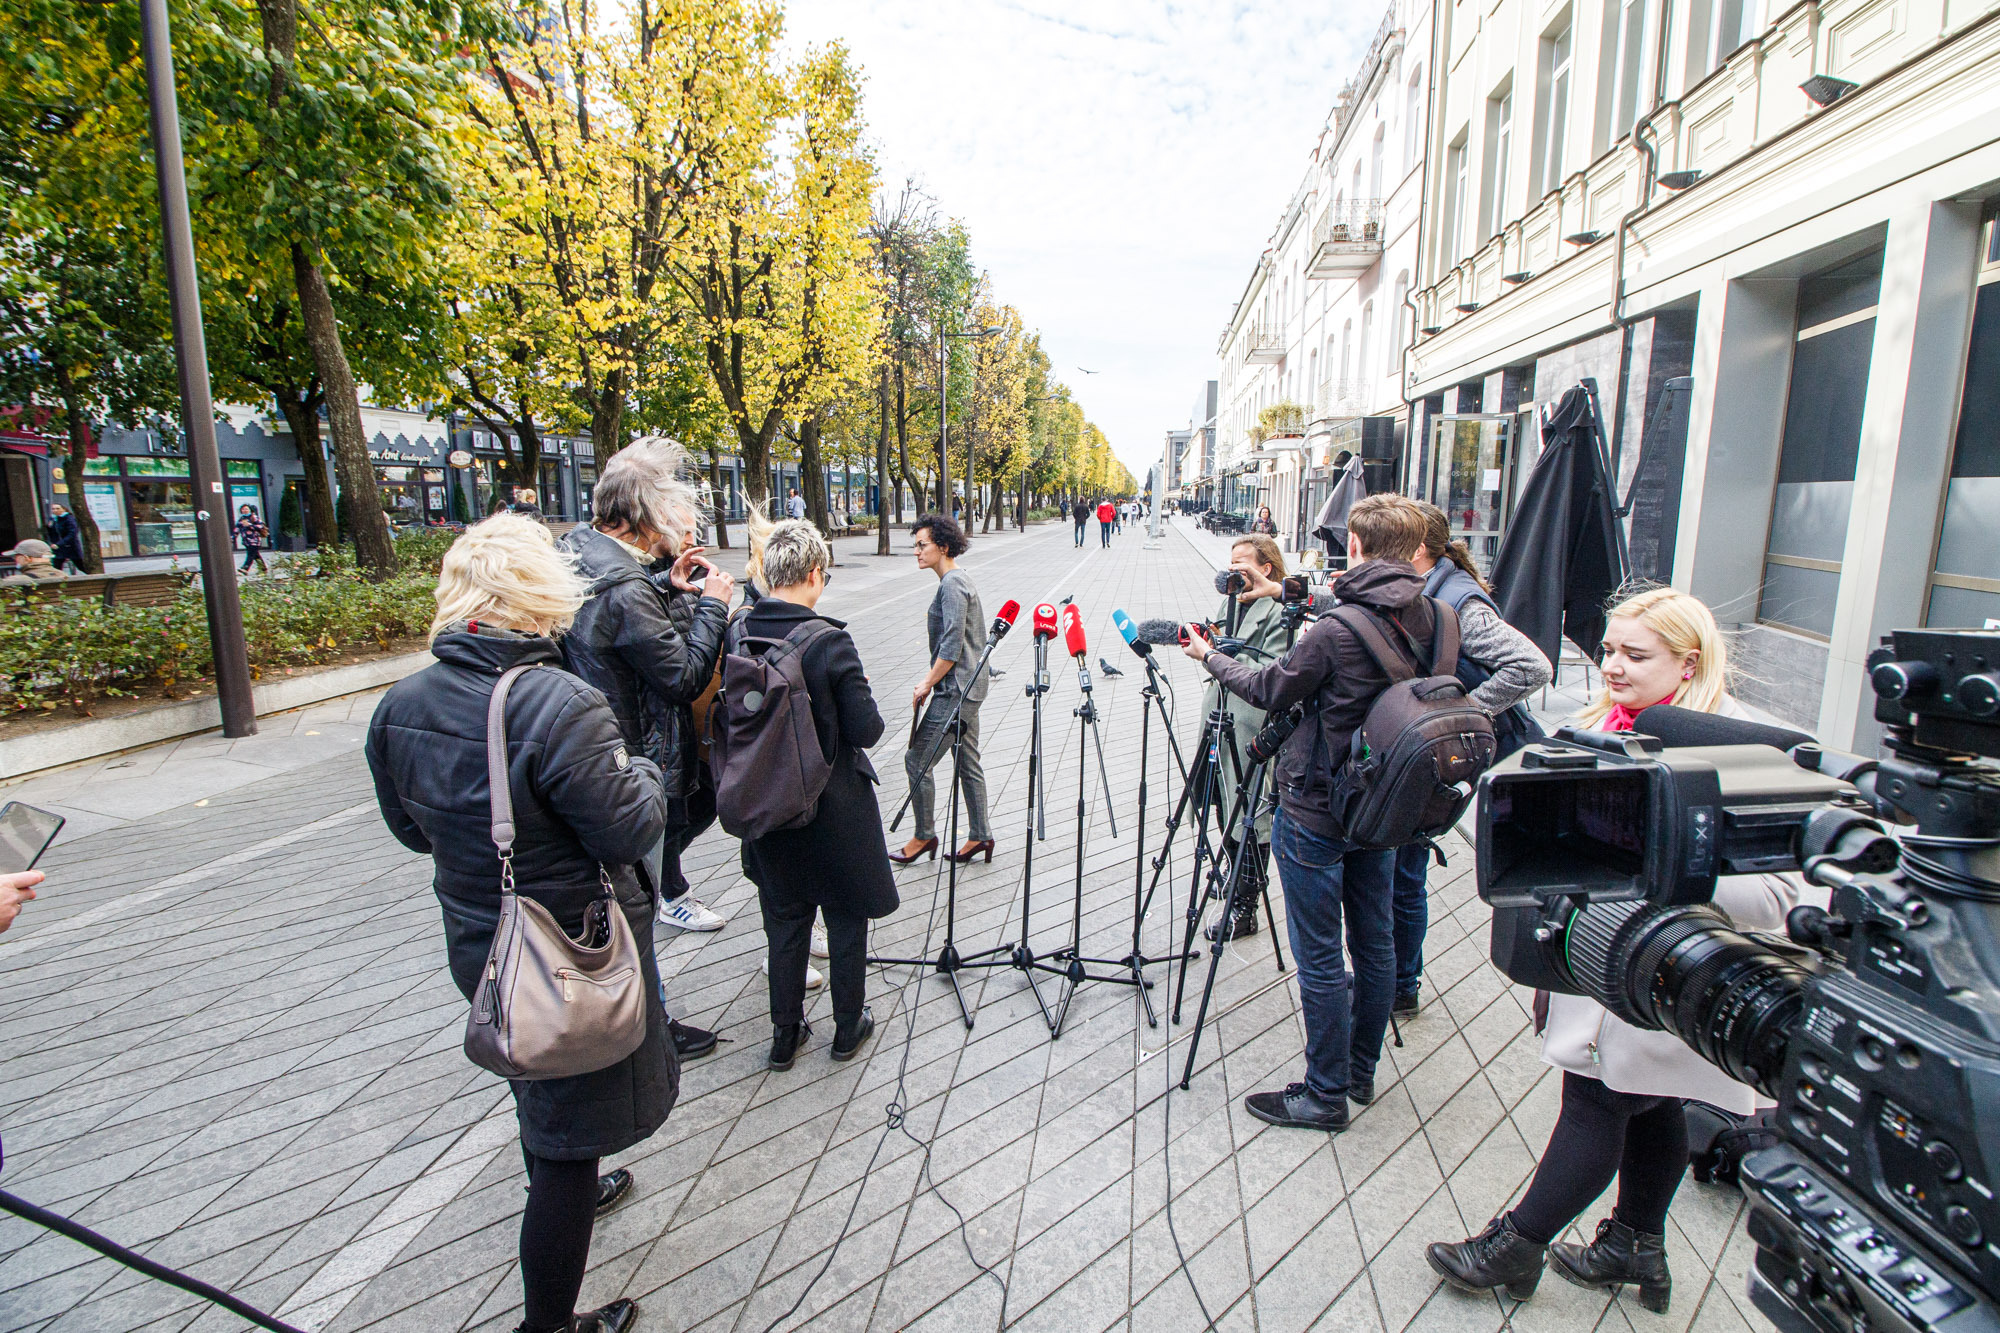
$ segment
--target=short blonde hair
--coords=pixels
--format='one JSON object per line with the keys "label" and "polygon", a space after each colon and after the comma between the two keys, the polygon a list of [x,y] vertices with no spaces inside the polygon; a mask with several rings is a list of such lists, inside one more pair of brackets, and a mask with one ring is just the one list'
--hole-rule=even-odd
{"label": "short blonde hair", "polygon": [[772,590],[804,584],[813,569],[825,570],[831,566],[831,551],[825,539],[811,522],[801,519],[775,523],[765,537],[759,554],[760,574]]}
{"label": "short blonde hair", "polygon": [[547,526],[523,515],[502,511],[465,530],[444,555],[435,596],[438,608],[428,635],[433,642],[448,627],[465,622],[485,621],[501,627],[557,634],[568,628],[590,591],[570,558],[556,548]]}
{"label": "short blonde hair", "polygon": [[[1691,678],[1680,681],[1666,703],[1703,712],[1717,712],[1728,698],[1729,667],[1726,641],[1710,609],[1700,599],[1669,586],[1656,586],[1629,596],[1608,609],[1608,619],[1635,619],[1658,633],[1673,657],[1682,659],[1690,652],[1698,653]],[[1591,725],[1604,719],[1614,706],[1607,689],[1578,715],[1580,720]]]}

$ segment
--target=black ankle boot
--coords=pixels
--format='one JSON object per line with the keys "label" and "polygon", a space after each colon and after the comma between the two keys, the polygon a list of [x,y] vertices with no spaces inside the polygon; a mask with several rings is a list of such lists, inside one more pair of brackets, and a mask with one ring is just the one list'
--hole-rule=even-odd
{"label": "black ankle boot", "polygon": [[805,1023],[790,1025],[774,1026],[774,1036],[767,1064],[771,1070],[783,1071],[791,1068],[804,1041],[811,1033],[810,1025]]}
{"label": "black ankle boot", "polygon": [[1434,1243],[1426,1248],[1429,1265],[1452,1286],[1463,1291],[1478,1293],[1504,1286],[1508,1295],[1519,1301],[1532,1297],[1544,1269],[1547,1247],[1530,1241],[1515,1230],[1509,1213],[1491,1221],[1488,1227],[1478,1235],[1456,1243]]}
{"label": "black ankle boot", "polygon": [[575,1316],[572,1326],[574,1333],[624,1333],[633,1328],[636,1321],[636,1306],[633,1300],[622,1298],[600,1309]]}
{"label": "black ankle boot", "polygon": [[1216,940],[1218,931],[1227,930],[1227,934],[1222,937],[1223,942],[1254,935],[1259,932],[1258,903],[1255,894],[1239,894],[1235,903],[1229,912],[1205,929],[1204,934],[1211,942]]}
{"label": "black ankle boot", "polygon": [[1581,1287],[1614,1290],[1626,1284],[1637,1286],[1640,1303],[1651,1311],[1666,1313],[1670,1304],[1671,1278],[1664,1251],[1664,1234],[1641,1233],[1612,1217],[1599,1222],[1595,1241],[1589,1246],[1562,1243],[1552,1244],[1550,1257],[1557,1274]]}

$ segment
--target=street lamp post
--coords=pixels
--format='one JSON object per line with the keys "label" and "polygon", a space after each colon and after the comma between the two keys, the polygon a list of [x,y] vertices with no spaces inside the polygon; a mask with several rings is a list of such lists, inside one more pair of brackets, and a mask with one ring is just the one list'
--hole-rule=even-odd
{"label": "street lamp post", "polygon": [[254,734],[257,730],[240,601],[231,552],[229,506],[214,430],[214,418],[186,186],[171,49],[167,0],[141,0],[142,40],[173,334],[194,505],[203,590],[224,735],[233,738]]}
{"label": "street lamp post", "polygon": [[[953,332],[944,330],[940,323],[940,432],[939,455],[939,514],[950,515],[950,490],[951,480],[948,449],[948,404],[949,348],[951,339],[980,339],[1004,332],[996,325],[984,329]],[[968,444],[966,481],[967,497],[967,518],[969,522],[972,499],[973,465],[972,450]]]}

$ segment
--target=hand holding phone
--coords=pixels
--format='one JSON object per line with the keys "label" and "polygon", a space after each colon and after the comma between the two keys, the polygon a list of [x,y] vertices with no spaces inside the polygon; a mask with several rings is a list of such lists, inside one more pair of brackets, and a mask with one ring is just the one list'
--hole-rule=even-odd
{"label": "hand holding phone", "polygon": [[0,933],[4,933],[12,924],[24,903],[35,899],[34,886],[42,882],[45,876],[39,871],[28,871],[22,873],[0,875]]}
{"label": "hand holding phone", "polygon": [[0,806],[0,876],[30,871],[65,823],[63,816],[23,803],[10,801]]}

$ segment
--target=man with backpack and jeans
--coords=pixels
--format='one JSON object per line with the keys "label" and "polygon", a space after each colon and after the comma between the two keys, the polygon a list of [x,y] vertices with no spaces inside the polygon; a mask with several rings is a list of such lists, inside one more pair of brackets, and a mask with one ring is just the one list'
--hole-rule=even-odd
{"label": "man with backpack and jeans", "polygon": [[[1412,500],[1398,495],[1376,495],[1358,502],[1348,519],[1348,569],[1337,580],[1341,609],[1311,625],[1285,659],[1261,669],[1216,652],[1198,626],[1188,627],[1187,655],[1205,666],[1223,688],[1261,709],[1278,712],[1303,704],[1303,720],[1272,760],[1278,804],[1272,835],[1293,946],[1307,1037],[1305,1080],[1246,1098],[1248,1112],[1271,1124],[1339,1132],[1349,1125],[1348,1101],[1368,1105],[1394,996],[1395,950],[1391,902],[1394,849],[1366,850],[1356,846],[1343,822],[1340,784],[1354,735],[1393,680],[1363,635],[1371,632],[1406,657],[1405,675],[1428,676],[1440,632],[1456,658],[1456,625],[1441,626],[1453,613],[1423,595],[1423,579],[1410,564],[1425,539],[1425,517]],[[1349,978],[1343,935],[1354,966]]]}

